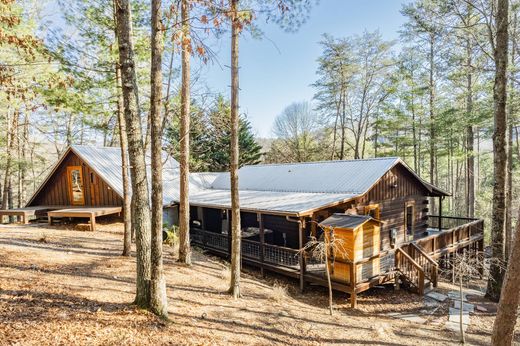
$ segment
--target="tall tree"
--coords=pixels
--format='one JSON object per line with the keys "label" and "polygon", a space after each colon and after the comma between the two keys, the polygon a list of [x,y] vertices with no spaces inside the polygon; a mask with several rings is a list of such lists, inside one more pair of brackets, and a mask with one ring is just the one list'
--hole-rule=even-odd
{"label": "tall tree", "polygon": [[238,180],[239,156],[239,106],[238,102],[239,84],[239,36],[242,26],[240,22],[238,8],[238,0],[231,0],[230,17],[231,15],[231,149],[230,179],[231,183],[231,233],[232,240],[231,259],[231,269],[230,286],[229,291],[235,299],[240,298],[240,282],[241,260],[241,222],[239,200],[239,184]]}
{"label": "tall tree", "polygon": [[167,306],[166,283],[163,271],[162,235],[163,225],[163,205],[162,144],[163,122],[161,114],[162,104],[162,57],[164,45],[163,38],[161,0],[152,0],[151,13],[151,90],[150,109],[151,141],[152,203],[151,217],[151,259],[150,306],[151,310],[156,314],[164,317],[168,316]]}
{"label": "tall tree", "polygon": [[149,285],[151,276],[150,267],[151,256],[150,252],[151,238],[150,211],[144,145],[143,141],[139,108],[133,47],[131,31],[132,32],[131,10],[129,0],[116,0],[116,28],[118,39],[119,62],[121,67],[122,90],[128,141],[129,161],[131,174],[132,196],[132,225],[136,238],[137,259],[136,263],[137,269],[135,304],[141,307],[149,308],[150,289]]}
{"label": "tall tree", "polygon": [[[493,159],[494,167],[493,206],[491,233],[491,239],[492,257],[498,260],[504,260],[505,212],[505,197],[507,166],[507,144],[506,140],[507,136],[507,118],[506,114],[507,92],[508,43],[509,0],[497,0],[495,20],[496,33],[493,45],[493,51],[495,67],[495,77],[493,91],[494,108]],[[502,285],[504,273],[502,267],[493,260],[490,267],[490,275],[487,288],[487,295],[491,298],[498,301]]]}
{"label": "tall tree", "polygon": [[508,346],[513,344],[513,340],[514,332],[519,312],[520,295],[518,289],[520,285],[520,208],[517,219],[516,231],[508,264],[501,293],[497,314],[493,325],[492,346]]}
{"label": "tall tree", "polygon": [[182,0],[181,7],[182,33],[182,39],[181,43],[182,47],[182,74],[181,97],[180,132],[180,192],[179,215],[179,261],[187,264],[191,264],[191,254],[189,232],[190,221],[189,206],[189,158],[190,152],[189,148],[190,142],[190,104],[191,100],[190,95],[190,62],[191,52],[189,10],[189,0]]}

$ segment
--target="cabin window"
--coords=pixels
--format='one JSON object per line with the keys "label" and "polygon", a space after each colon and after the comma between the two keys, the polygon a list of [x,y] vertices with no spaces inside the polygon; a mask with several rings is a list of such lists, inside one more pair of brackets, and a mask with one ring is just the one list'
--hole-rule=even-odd
{"label": "cabin window", "polygon": [[413,239],[414,226],[415,220],[415,207],[414,202],[407,202],[405,205],[404,217],[404,221],[405,231],[407,239]]}
{"label": "cabin window", "polygon": [[83,185],[82,166],[67,166],[67,171],[69,187],[71,204],[74,205],[84,205],[84,192]]}
{"label": "cabin window", "polygon": [[365,206],[364,214],[366,215],[370,215],[373,218],[377,220],[380,220],[380,209],[379,204],[372,204]]}

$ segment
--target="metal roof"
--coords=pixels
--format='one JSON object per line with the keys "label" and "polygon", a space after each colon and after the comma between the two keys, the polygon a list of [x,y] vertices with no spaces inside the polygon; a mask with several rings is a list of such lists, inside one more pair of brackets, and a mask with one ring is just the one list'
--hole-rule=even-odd
{"label": "metal roof", "polygon": [[[239,170],[239,184],[240,190],[274,191],[306,192],[310,193],[361,194],[367,191],[390,169],[401,160],[394,157],[382,158],[355,160],[314,162],[304,163],[245,166]],[[229,173],[219,175],[212,185],[213,189],[230,189]]]}
{"label": "metal roof", "polygon": [[[295,215],[322,208],[326,206],[340,203],[351,199],[357,195],[349,194],[313,193],[245,190],[244,190],[240,190],[239,195],[240,209],[244,211],[261,212],[271,212],[283,214],[291,214]],[[190,193],[189,201],[191,205],[228,209],[231,208],[231,203],[230,190],[205,189],[196,193]]]}
{"label": "metal roof", "polygon": [[374,219],[368,215],[353,215],[336,213],[321,222],[320,221],[320,226],[326,227],[339,228],[346,228],[353,229],[363,224],[368,221]]}
{"label": "metal roof", "polygon": [[[389,170],[398,163],[403,164],[432,194],[441,191],[426,183],[397,157],[356,160],[332,161],[286,164],[244,166],[239,171],[240,206],[242,210],[270,212],[297,215],[305,214],[313,210],[324,208],[348,201],[365,193]],[[121,196],[123,195],[121,148],[113,147],[98,147],[73,145],[64,154],[41,186],[45,184],[68,153],[72,151],[84,161]],[[218,208],[231,208],[229,173],[204,173],[190,173],[190,204]],[[163,152],[163,201],[166,206],[179,201],[179,164],[175,159]],[[150,155],[146,156],[148,178],[150,176]],[[41,187],[31,198],[30,203]]]}

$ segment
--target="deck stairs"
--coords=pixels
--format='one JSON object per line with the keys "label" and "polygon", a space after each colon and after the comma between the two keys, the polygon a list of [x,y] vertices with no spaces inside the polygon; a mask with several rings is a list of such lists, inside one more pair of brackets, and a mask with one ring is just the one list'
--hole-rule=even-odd
{"label": "deck stairs", "polygon": [[423,296],[432,286],[437,288],[438,276],[438,263],[434,260],[418,245],[414,243],[409,243],[397,248],[395,255],[395,266],[397,270],[398,277],[402,283],[412,291]]}

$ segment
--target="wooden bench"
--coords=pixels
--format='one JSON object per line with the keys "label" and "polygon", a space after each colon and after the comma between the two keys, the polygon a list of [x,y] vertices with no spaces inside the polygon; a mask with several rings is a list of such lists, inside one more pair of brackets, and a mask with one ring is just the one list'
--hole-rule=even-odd
{"label": "wooden bench", "polygon": [[122,210],[122,207],[110,207],[90,207],[72,208],[49,211],[47,214],[48,216],[48,221],[51,226],[52,224],[52,219],[56,217],[62,218],[63,217],[85,218],[89,218],[90,222],[91,230],[95,232],[96,222],[96,217],[101,216],[116,214],[120,214]]}

